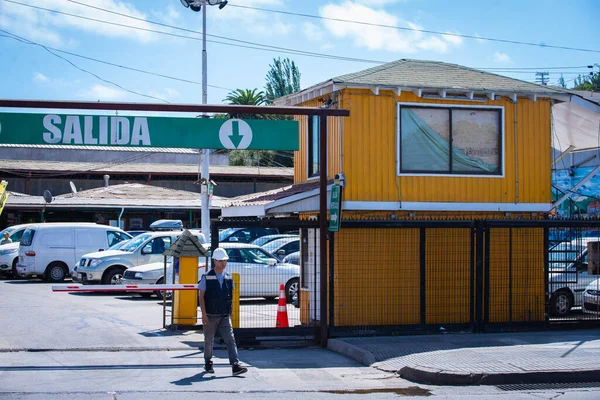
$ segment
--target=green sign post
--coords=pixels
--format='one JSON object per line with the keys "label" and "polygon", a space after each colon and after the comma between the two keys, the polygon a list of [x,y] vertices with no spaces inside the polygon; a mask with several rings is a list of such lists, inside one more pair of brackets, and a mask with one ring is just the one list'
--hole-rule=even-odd
{"label": "green sign post", "polygon": [[328,230],[332,232],[339,232],[340,220],[340,184],[333,184],[332,187],[330,197],[330,217]]}
{"label": "green sign post", "polygon": [[245,120],[233,119],[130,116],[82,115],[11,113],[0,113],[0,144],[43,144],[97,146],[192,148],[269,150],[298,150],[299,145],[298,121]]}

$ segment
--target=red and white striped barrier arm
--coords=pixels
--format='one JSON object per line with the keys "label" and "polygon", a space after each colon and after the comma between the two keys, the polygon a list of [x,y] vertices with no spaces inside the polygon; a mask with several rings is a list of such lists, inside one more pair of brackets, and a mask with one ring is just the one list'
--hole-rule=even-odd
{"label": "red and white striped barrier arm", "polygon": [[52,292],[112,292],[135,291],[147,291],[151,292],[159,290],[198,290],[198,284],[168,284],[146,285],[76,285],[73,284],[69,285],[56,285],[52,286]]}

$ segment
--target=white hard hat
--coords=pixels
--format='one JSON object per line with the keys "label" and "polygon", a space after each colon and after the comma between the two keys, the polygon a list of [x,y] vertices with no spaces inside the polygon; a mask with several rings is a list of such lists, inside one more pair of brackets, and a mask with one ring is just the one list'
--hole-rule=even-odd
{"label": "white hard hat", "polygon": [[216,248],[212,253],[212,258],[215,260],[228,260],[229,258],[226,251],[222,248]]}

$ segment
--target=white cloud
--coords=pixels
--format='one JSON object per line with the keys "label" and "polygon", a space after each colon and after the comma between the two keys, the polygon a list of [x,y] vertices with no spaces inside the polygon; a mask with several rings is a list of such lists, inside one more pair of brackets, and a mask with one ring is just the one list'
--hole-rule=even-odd
{"label": "white cloud", "polygon": [[39,72],[35,72],[34,74],[33,81],[36,83],[41,83],[41,84],[50,82],[49,81],[49,78],[43,74]]}
{"label": "white cloud", "polygon": [[[181,14],[177,10],[173,4],[169,4],[166,10],[162,11],[152,11],[152,14],[161,22],[165,23],[169,25],[176,25],[179,21]],[[182,9],[184,8],[180,7]]]}
{"label": "white cloud", "polygon": [[180,97],[180,93],[176,90],[171,88],[165,88],[164,90],[160,91],[152,91],[148,94],[159,99],[170,101],[174,100]]}
{"label": "white cloud", "polygon": [[[217,7],[211,7],[210,20],[220,24],[225,23],[229,24],[234,23],[248,32],[253,35],[258,35],[267,37],[282,36],[286,35],[291,32],[294,26],[286,21],[290,19],[277,14],[263,12],[258,10],[236,7],[226,7],[219,11]],[[280,0],[235,0],[235,6],[245,6],[258,8],[281,9],[284,5],[284,1]]]}
{"label": "white cloud", "polygon": [[316,41],[320,41],[323,39],[324,35],[323,31],[316,25],[308,22],[307,22],[302,25],[302,29],[304,34],[309,40]]}
{"label": "white cloud", "polygon": [[364,4],[374,8],[376,7],[380,7],[405,1],[407,0],[354,0],[358,3]]}
{"label": "white cloud", "polygon": [[[65,1],[45,0],[36,0],[34,8],[2,1],[0,7],[0,26],[16,34],[50,45],[64,45],[73,40],[69,38],[77,34],[72,31],[83,31],[110,37],[124,38],[145,43],[156,40],[156,34],[148,32],[97,22],[89,19],[104,20],[114,23],[132,26],[145,29],[152,29],[152,25],[145,21],[146,15],[131,4],[124,1],[114,0],[94,0],[93,6],[142,19],[142,21],[133,19],[96,9]],[[45,11],[39,8],[45,8],[88,18],[84,19]]]}
{"label": "white cloud", "polygon": [[494,62],[504,64],[508,64],[512,63],[512,59],[511,58],[508,54],[500,52],[496,52],[493,54],[493,58]]}
{"label": "white cloud", "polygon": [[454,35],[459,33],[457,32],[447,32],[447,34],[443,34],[442,36],[443,40],[444,40],[449,43],[455,45],[461,45],[463,42],[463,38],[459,36]]}
{"label": "white cloud", "polygon": [[91,88],[84,90],[80,92],[80,96],[88,101],[109,100],[113,100],[122,99],[128,95],[127,92],[120,89],[99,84],[94,84]]}
{"label": "white cloud", "polygon": [[449,35],[435,35],[427,34],[417,31],[424,28],[415,23],[401,19],[382,10],[376,10],[354,1],[348,0],[341,4],[327,4],[320,9],[321,17],[358,21],[380,25],[395,26],[405,26],[416,30],[410,31],[397,30],[381,26],[356,24],[329,20],[324,20],[324,26],[330,33],[339,38],[347,38],[352,39],[355,45],[372,50],[385,50],[393,52],[412,53],[423,50],[445,53],[453,46],[458,46],[462,44],[462,39],[458,37]]}

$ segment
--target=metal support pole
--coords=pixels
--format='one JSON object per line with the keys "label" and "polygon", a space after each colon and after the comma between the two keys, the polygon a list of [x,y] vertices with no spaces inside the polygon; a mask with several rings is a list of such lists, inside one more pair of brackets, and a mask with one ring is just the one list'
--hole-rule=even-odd
{"label": "metal support pole", "polygon": [[[209,157],[210,153],[209,149],[202,149],[201,180],[201,230],[207,239],[210,237],[210,220],[209,197],[209,166],[210,162]],[[202,103],[203,105],[207,104],[207,62],[206,39],[206,18],[207,2],[205,2],[202,8],[202,17],[203,21],[202,38]]]}
{"label": "metal support pole", "polygon": [[319,202],[320,206],[319,211],[320,237],[320,327],[319,342],[322,347],[327,347],[328,335],[327,306],[328,301],[327,288],[327,217],[327,144],[327,115],[319,115],[320,126],[319,133],[320,153],[319,165],[320,187]]}

